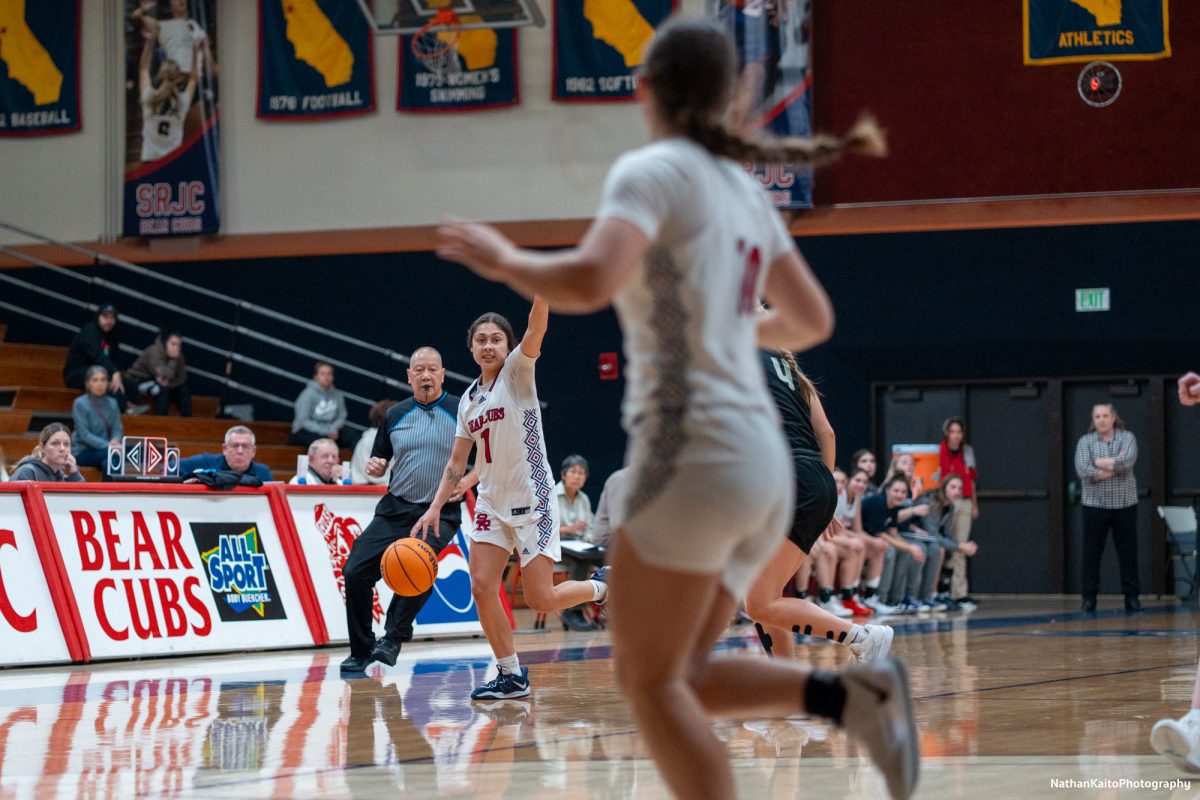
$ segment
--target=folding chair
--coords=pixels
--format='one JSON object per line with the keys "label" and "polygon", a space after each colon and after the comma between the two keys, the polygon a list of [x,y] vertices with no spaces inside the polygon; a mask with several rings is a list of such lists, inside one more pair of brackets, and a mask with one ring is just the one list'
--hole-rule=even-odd
{"label": "folding chair", "polygon": [[1200,578],[1197,560],[1197,518],[1194,508],[1187,506],[1159,506],[1157,510],[1167,529],[1168,554],[1171,564],[1175,590],[1175,594],[1184,600],[1195,599]]}

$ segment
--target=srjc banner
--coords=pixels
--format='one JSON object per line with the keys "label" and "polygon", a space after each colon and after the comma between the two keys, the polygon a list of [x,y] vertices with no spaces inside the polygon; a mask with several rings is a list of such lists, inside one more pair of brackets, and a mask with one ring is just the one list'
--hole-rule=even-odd
{"label": "srjc banner", "polygon": [[125,0],[129,20],[126,50],[126,141],[123,233],[127,236],[158,236],[212,234],[219,229],[219,173],[216,19],[214,0]]}
{"label": "srjc banner", "polygon": [[[811,3],[760,0],[733,3],[722,0],[707,0],[711,14],[726,28],[736,45],[741,70],[758,73],[760,89],[753,105],[749,121],[756,129],[764,129],[778,136],[811,136],[812,80],[810,56],[811,32]],[[812,206],[812,170],[808,166],[746,165],[771,194],[775,205],[780,208],[807,208]]]}

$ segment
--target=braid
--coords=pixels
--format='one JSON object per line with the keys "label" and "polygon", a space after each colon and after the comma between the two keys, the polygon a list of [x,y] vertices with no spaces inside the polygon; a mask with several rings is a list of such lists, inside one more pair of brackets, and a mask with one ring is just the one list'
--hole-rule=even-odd
{"label": "braid", "polygon": [[797,379],[800,393],[810,405],[818,395],[817,391],[812,381],[800,368],[795,358],[794,354],[789,351],[777,351],[779,355],[783,358]]}
{"label": "braid", "polygon": [[886,142],[882,132],[872,118],[864,116],[841,138],[818,134],[810,138],[798,137],[777,137],[761,135],[746,137],[731,131],[718,121],[706,121],[684,110],[678,123],[685,134],[713,154],[744,162],[819,165],[830,163],[846,152],[882,157],[887,153]]}

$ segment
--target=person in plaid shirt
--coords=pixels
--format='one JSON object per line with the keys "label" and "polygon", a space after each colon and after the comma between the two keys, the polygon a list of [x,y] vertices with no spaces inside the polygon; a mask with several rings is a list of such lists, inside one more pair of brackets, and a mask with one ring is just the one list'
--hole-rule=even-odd
{"label": "person in plaid shirt", "polygon": [[1097,403],[1092,410],[1092,424],[1089,432],[1080,438],[1076,447],[1074,465],[1082,484],[1083,554],[1081,569],[1082,609],[1086,614],[1095,611],[1101,561],[1109,530],[1111,530],[1118,558],[1126,612],[1140,611],[1137,542],[1137,488],[1133,468],[1138,455],[1135,436],[1128,431],[1111,403]]}

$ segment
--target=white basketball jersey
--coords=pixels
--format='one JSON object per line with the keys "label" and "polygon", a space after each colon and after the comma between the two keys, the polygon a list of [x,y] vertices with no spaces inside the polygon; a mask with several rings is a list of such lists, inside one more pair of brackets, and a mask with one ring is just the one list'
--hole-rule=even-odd
{"label": "white basketball jersey", "polygon": [[514,527],[556,516],[557,507],[545,446],[541,414],[534,377],[536,360],[525,355],[518,346],[508,356],[499,374],[490,384],[473,383],[460,399],[456,437],[474,440],[476,448],[475,469],[479,475],[477,513],[485,512]]}
{"label": "white basketball jersey", "polygon": [[624,335],[624,347],[628,365],[622,421],[631,433],[649,418],[679,415],[694,423],[730,410],[772,416],[777,413],[767,391],[757,352],[756,306],[769,264],[795,246],[770,198],[740,164],[713,155],[689,139],[675,138],[656,142],[620,157],[609,173],[597,218],[617,217],[638,226],[653,242],[644,262],[613,299]]}
{"label": "white basketball jersey", "polygon": [[151,106],[147,101],[153,94],[153,88],[145,87],[141,95],[143,118],[142,143],[142,162],[149,162],[162,158],[173,152],[182,144],[183,138],[184,119],[191,104],[192,91],[176,92],[155,106]]}

